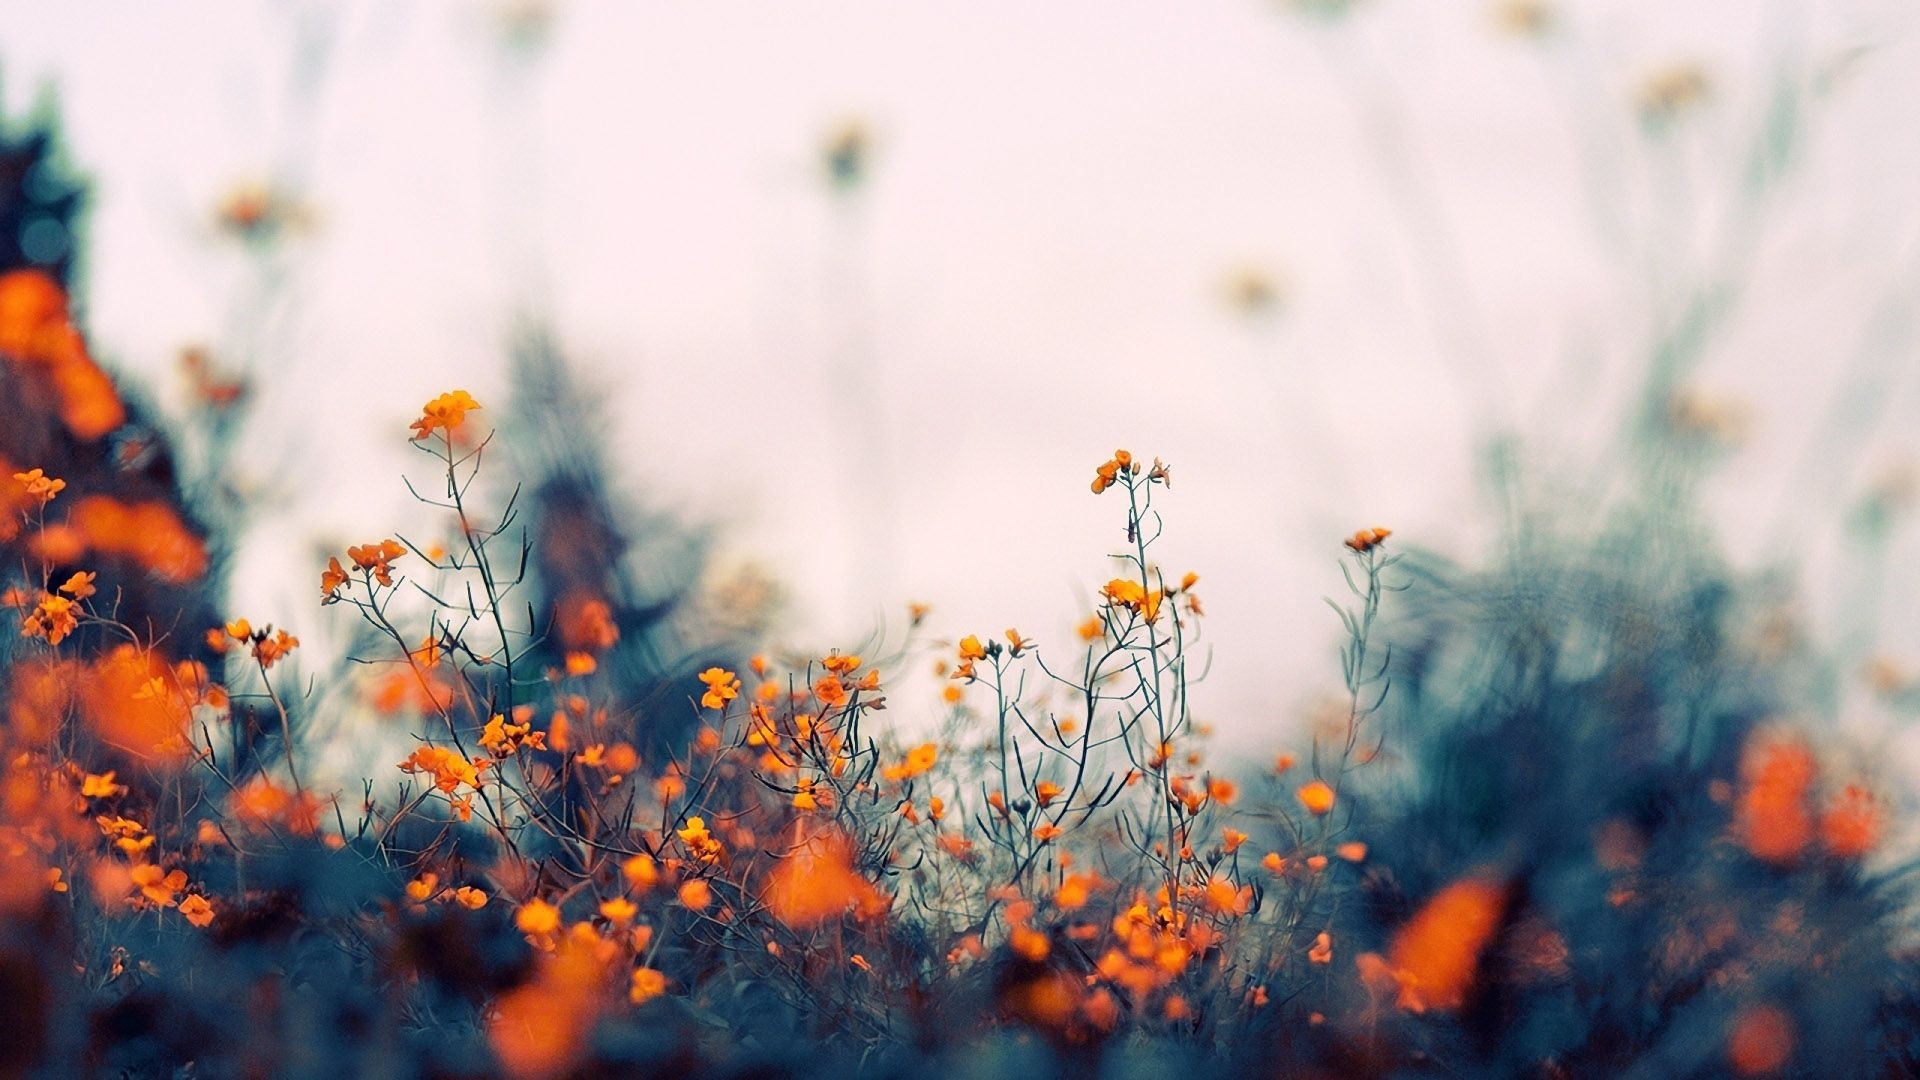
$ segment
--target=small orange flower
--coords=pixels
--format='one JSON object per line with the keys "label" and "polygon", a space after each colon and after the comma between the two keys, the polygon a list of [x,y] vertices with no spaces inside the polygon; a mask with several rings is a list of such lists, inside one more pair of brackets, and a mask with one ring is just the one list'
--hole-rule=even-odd
{"label": "small orange flower", "polygon": [[1392,534],[1392,530],[1382,527],[1360,529],[1344,541],[1345,545],[1355,552],[1364,553],[1372,550],[1382,544]]}
{"label": "small orange flower", "polygon": [[450,438],[453,430],[463,423],[467,412],[481,409],[480,405],[466,390],[454,390],[441,395],[423,405],[422,416],[411,423],[410,428],[415,431],[414,442],[426,438],[435,430],[445,430]]}
{"label": "small orange flower", "polygon": [[96,591],[94,583],[97,574],[81,571],[73,574],[59,587],[59,591],[68,594],[77,600],[83,600],[94,595]]}
{"label": "small orange flower", "polygon": [[201,894],[190,894],[180,901],[178,910],[195,928],[204,928],[212,923],[214,916],[213,908]]}
{"label": "small orange flower", "polygon": [[1316,937],[1314,945],[1309,951],[1308,956],[1311,962],[1317,964],[1329,964],[1332,959],[1332,939],[1328,932],[1322,931]]}
{"label": "small orange flower", "polygon": [[1335,792],[1331,786],[1320,780],[1313,780],[1298,789],[1297,796],[1302,805],[1313,815],[1322,816],[1330,812],[1335,804]]}
{"label": "small orange flower", "polygon": [[392,586],[390,562],[406,554],[406,548],[390,538],[369,545],[348,547],[346,554],[358,569],[372,571],[375,578],[382,586]]}
{"label": "small orange flower", "polygon": [[664,974],[652,968],[642,967],[634,970],[631,977],[629,996],[631,1003],[638,1005],[661,996],[666,992],[667,980]]}
{"label": "small orange flower", "polygon": [[556,932],[561,924],[561,914],[559,908],[543,900],[535,899],[521,906],[515,917],[515,923],[519,930],[527,935],[540,936]]}
{"label": "small orange flower", "polygon": [[322,571],[320,586],[323,604],[336,602],[339,598],[337,594],[339,589],[347,584],[350,578],[337,557],[330,556],[327,568]]}
{"label": "small orange flower", "polygon": [[13,473],[13,479],[22,485],[28,496],[38,500],[43,504],[51,502],[67,485],[64,480],[47,476],[41,468],[35,468],[26,472]]}
{"label": "small orange flower", "polygon": [[738,695],[741,685],[739,678],[732,672],[719,667],[712,667],[700,673],[699,678],[707,687],[702,699],[703,706],[710,709],[725,709],[728,702],[735,699]]}
{"label": "small orange flower", "polygon": [[974,635],[967,635],[961,639],[958,645],[958,656],[963,661],[971,661],[985,659],[986,653],[980,639]]}

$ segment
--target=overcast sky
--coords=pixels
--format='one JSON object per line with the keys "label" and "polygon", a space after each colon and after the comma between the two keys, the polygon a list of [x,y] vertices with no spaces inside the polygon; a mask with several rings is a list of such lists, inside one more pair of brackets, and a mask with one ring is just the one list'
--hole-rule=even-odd
{"label": "overcast sky", "polygon": [[[1203,574],[1217,670],[1201,708],[1231,739],[1262,742],[1305,696],[1333,681],[1337,537],[1367,524],[1468,557],[1484,531],[1469,476],[1475,432],[1514,424],[1556,468],[1590,451],[1645,358],[1649,298],[1720,253],[1748,148],[1784,71],[1805,91],[1809,138],[1739,265],[1752,286],[1697,378],[1704,392],[1744,402],[1752,433],[1718,488],[1745,559],[1785,504],[1834,520],[1844,495],[1917,448],[1920,364],[1897,313],[1914,282],[1920,186],[1920,63],[1914,10],[1899,1],[1597,0],[1563,5],[1558,33],[1538,43],[1500,34],[1490,6],[1469,0],[1367,0],[1331,23],[1272,0],[554,4],[543,42],[510,44],[499,4],[5,2],[0,2],[0,77],[10,111],[53,88],[76,161],[97,184],[83,291],[99,352],[177,405],[175,355],[186,342],[234,345],[251,271],[209,221],[222,193],[253,177],[295,184],[313,219],[292,250],[285,326],[258,342],[261,478],[297,474],[305,494],[264,525],[260,566],[313,542],[384,535],[404,513],[404,422],[421,401],[453,385],[502,401],[504,341],[516,311],[538,311],[605,393],[623,476],[642,499],[720,524],[726,563],[765,566],[792,594],[788,638],[825,648],[918,600],[934,603],[936,629],[1064,638],[1119,540],[1120,506],[1086,492],[1093,468],[1118,445],[1175,463],[1164,561]],[[1883,368],[1880,420],[1845,474],[1802,481],[1809,442],[1837,394]],[[1655,147],[1634,120],[1634,95],[1652,72],[1694,62],[1708,75],[1708,101]],[[856,196],[835,195],[821,179],[820,144],[853,116],[873,132],[872,177]],[[1282,282],[1280,310],[1249,320],[1223,302],[1223,280],[1247,265]],[[250,599],[296,629],[318,618],[305,571]],[[1894,635],[1920,651],[1911,618]]]}

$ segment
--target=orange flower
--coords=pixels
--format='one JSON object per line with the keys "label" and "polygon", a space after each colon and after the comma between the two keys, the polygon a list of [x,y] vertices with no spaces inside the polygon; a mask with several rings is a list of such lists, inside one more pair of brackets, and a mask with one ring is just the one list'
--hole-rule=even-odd
{"label": "orange flower", "polygon": [[74,600],[52,594],[45,594],[36,608],[29,613],[22,624],[22,636],[43,638],[50,645],[57,645],[79,627]]}
{"label": "orange flower", "polygon": [[688,909],[698,911],[706,909],[712,903],[712,893],[711,888],[706,881],[699,879],[690,879],[682,884],[678,892],[679,902]]}
{"label": "orange flower", "polygon": [[324,605],[335,602],[339,599],[337,591],[351,580],[338,558],[329,556],[328,567],[322,571],[320,587]]}
{"label": "orange flower", "polygon": [[83,777],[81,792],[82,796],[88,798],[110,798],[126,792],[128,788],[115,782],[115,771],[111,770],[103,774],[88,774]]}
{"label": "orange flower", "polygon": [[1328,932],[1322,931],[1316,937],[1313,947],[1309,950],[1308,957],[1311,962],[1317,964],[1329,964],[1332,959],[1332,939]]}
{"label": "orange flower", "polygon": [[629,998],[632,1003],[638,1005],[661,996],[666,992],[667,980],[664,974],[652,968],[642,967],[632,971]]}
{"label": "orange flower", "polygon": [[600,914],[616,927],[623,927],[630,923],[636,915],[638,910],[637,905],[623,897],[615,897],[601,903],[599,907]]}
{"label": "orange flower", "polygon": [[699,679],[708,687],[702,698],[703,706],[710,709],[725,709],[728,702],[735,699],[738,695],[741,685],[739,678],[732,672],[719,667],[712,667],[700,673]]}
{"label": "orange flower", "polygon": [[556,932],[561,924],[561,914],[559,908],[545,901],[536,898],[521,906],[515,917],[515,924],[521,932],[534,936],[540,936]]}
{"label": "orange flower", "polygon": [[39,500],[42,504],[49,503],[67,486],[64,480],[46,476],[42,468],[35,468],[29,471],[14,473],[12,478],[21,484],[29,497]]}
{"label": "orange flower", "polygon": [[59,587],[59,591],[66,593],[79,601],[95,595],[96,591],[94,583],[97,574],[81,571],[73,574]]}
{"label": "orange flower", "polygon": [[178,910],[195,928],[205,928],[213,921],[214,911],[206,899],[201,894],[190,894],[180,901]]}
{"label": "orange flower", "polygon": [[392,586],[391,562],[407,553],[403,546],[389,538],[369,545],[349,547],[346,553],[358,569],[372,571],[375,578],[382,586]]}
{"label": "orange flower", "polygon": [[470,886],[461,886],[453,891],[452,900],[471,910],[477,910],[485,906],[489,900],[487,893],[477,888]]}
{"label": "orange flower", "polygon": [[414,442],[426,438],[435,430],[445,430],[450,438],[453,430],[463,424],[467,411],[477,411],[482,407],[466,390],[454,390],[441,395],[423,405],[422,416],[411,423],[410,428],[415,431]]}
{"label": "orange flower", "polygon": [[920,745],[909,751],[901,765],[886,768],[882,770],[884,778],[892,782],[898,783],[924,774],[931,770],[937,761],[938,749],[936,744],[931,742]]}
{"label": "orange flower", "polygon": [[1232,854],[1238,850],[1248,838],[1248,834],[1243,831],[1237,830],[1227,826],[1223,831],[1223,845],[1227,854]]}
{"label": "orange flower", "polygon": [[1508,892],[1502,883],[1472,877],[1444,887],[1396,935],[1388,959],[1402,985],[1401,1007],[1417,1012],[1430,1008],[1451,1009],[1461,1006],[1479,968],[1482,952],[1491,941],[1506,910]]}
{"label": "orange flower", "polygon": [[986,653],[980,639],[974,635],[967,635],[961,639],[958,645],[958,654],[961,661],[971,661],[985,659]]}
{"label": "orange flower", "polygon": [[436,787],[443,792],[452,793],[462,784],[477,789],[480,783],[480,773],[493,765],[491,761],[480,759],[470,761],[455,751],[438,747],[426,746],[418,749],[397,767],[409,774],[423,773],[432,775]]}
{"label": "orange flower", "polygon": [[1392,530],[1381,527],[1360,529],[1344,541],[1345,546],[1356,552],[1364,553],[1372,550],[1380,545],[1392,534]]}
{"label": "orange flower", "polygon": [[715,862],[724,855],[724,848],[719,840],[711,835],[703,818],[698,816],[692,816],[687,819],[685,826],[677,830],[677,835],[695,857],[705,863]]}
{"label": "orange flower", "polygon": [[1331,786],[1320,780],[1313,780],[1297,790],[1297,798],[1310,813],[1316,816],[1323,816],[1331,811],[1335,803],[1335,792]]}
{"label": "orange flower", "polygon": [[652,888],[658,882],[659,872],[657,866],[652,857],[642,852],[632,856],[622,864],[622,875],[633,889],[643,892]]}
{"label": "orange flower", "polygon": [[1048,843],[1056,839],[1063,834],[1063,830],[1059,827],[1050,823],[1043,823],[1034,827],[1032,831],[1033,837],[1042,844]]}

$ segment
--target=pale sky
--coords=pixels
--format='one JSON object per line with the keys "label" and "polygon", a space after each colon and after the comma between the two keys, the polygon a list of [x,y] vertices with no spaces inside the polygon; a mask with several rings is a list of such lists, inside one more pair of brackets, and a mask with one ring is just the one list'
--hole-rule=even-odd
{"label": "pale sky", "polygon": [[[1477,0],[1366,0],[1335,26],[1274,0],[554,3],[550,37],[534,50],[503,46],[498,3],[30,3],[0,1],[0,77],[10,111],[54,89],[75,159],[97,182],[83,292],[96,350],[177,407],[176,351],[190,341],[238,349],[234,312],[249,310],[248,268],[209,222],[221,194],[251,177],[295,183],[314,220],[291,250],[287,320],[258,347],[260,479],[296,478],[301,492],[262,525],[258,566],[318,542],[386,535],[405,519],[403,425],[422,400],[456,385],[504,403],[502,346],[516,310],[536,308],[606,393],[622,477],[646,501],[718,524],[726,561],[763,565],[793,596],[785,637],[825,649],[926,600],[939,633],[1021,631],[1063,643],[1119,540],[1120,506],[1086,492],[1094,467],[1118,446],[1175,464],[1164,563],[1203,574],[1216,672],[1198,703],[1231,741],[1263,746],[1306,696],[1334,682],[1338,537],[1364,524],[1467,558],[1486,528],[1469,479],[1472,434],[1486,421],[1517,423],[1546,461],[1582,461],[1644,362],[1651,283],[1693,273],[1715,247],[1779,72],[1802,72],[1809,139],[1752,234],[1748,291],[1697,377],[1703,391],[1743,402],[1753,433],[1717,486],[1736,551],[1751,560],[1784,505],[1822,523],[1878,471],[1920,450],[1920,366],[1899,303],[1920,279],[1920,63],[1915,10],[1896,0],[1590,0],[1562,5],[1562,31],[1544,43],[1503,36]],[[1813,432],[1837,395],[1873,371],[1884,411],[1847,475],[1800,480]],[[1633,122],[1634,93],[1651,71],[1697,61],[1710,79],[1709,101],[1656,148]],[[827,191],[816,156],[827,133],[854,116],[875,133],[872,179],[852,203]],[[1284,281],[1283,310],[1251,322],[1222,303],[1222,280],[1249,264]],[[297,630],[320,618],[306,567],[245,598]],[[1920,662],[1920,625],[1899,609],[1892,642]],[[1602,242],[1595,220],[1624,221],[1624,247]]]}

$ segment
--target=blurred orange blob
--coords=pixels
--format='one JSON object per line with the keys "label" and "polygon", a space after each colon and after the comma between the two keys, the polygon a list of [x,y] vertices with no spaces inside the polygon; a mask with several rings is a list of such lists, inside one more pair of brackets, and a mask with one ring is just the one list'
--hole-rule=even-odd
{"label": "blurred orange blob", "polygon": [[1870,791],[1858,785],[1849,785],[1828,806],[1820,820],[1820,830],[1823,844],[1833,854],[1846,859],[1861,859],[1877,845],[1882,829],[1882,819],[1879,804]]}
{"label": "blurred orange blob", "polygon": [[104,741],[140,757],[185,760],[189,747],[186,736],[192,703],[182,694],[172,676],[172,670],[159,656],[131,644],[120,644],[108,652],[77,685],[77,696],[83,718]]}
{"label": "blurred orange blob", "polygon": [[1814,823],[1807,800],[1817,772],[1811,750],[1797,737],[1778,734],[1762,734],[1754,736],[1746,748],[1742,765],[1743,784],[1736,813],[1735,829],[1740,841],[1754,857],[1774,864],[1795,860],[1814,838]]}
{"label": "blurred orange blob", "polygon": [[1416,1011],[1459,1008],[1473,983],[1483,953],[1505,912],[1509,895],[1504,884],[1484,879],[1469,878],[1443,888],[1398,932],[1391,948],[1388,960],[1403,984],[1401,1006]]}
{"label": "blurred orange blob", "polygon": [[21,364],[26,374],[54,398],[60,418],[72,435],[91,442],[124,424],[126,411],[111,381],[88,354],[81,334],[71,323],[65,292],[53,278],[39,270],[18,270],[0,276],[0,351]]}
{"label": "blurred orange blob", "polygon": [[1794,1026],[1790,1017],[1777,1008],[1767,1004],[1746,1009],[1737,1017],[1728,1037],[1727,1052],[1729,1065],[1740,1075],[1754,1076],[1774,1073],[1786,1065],[1792,1055],[1795,1039]]}
{"label": "blurred orange blob", "polygon": [[156,500],[129,504],[106,496],[91,496],[80,499],[74,506],[69,521],[89,549],[133,562],[169,584],[185,584],[199,579],[208,567],[208,556],[204,542],[170,506]]}
{"label": "blurred orange blob", "polygon": [[892,900],[852,868],[851,854],[846,843],[838,839],[803,850],[780,860],[770,875],[765,901],[775,916],[792,928],[807,928],[838,917],[851,910],[861,918],[885,914]]}

